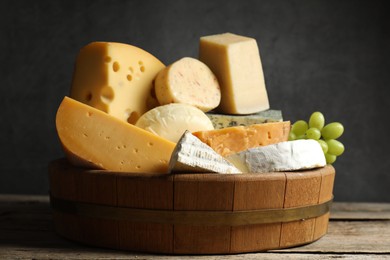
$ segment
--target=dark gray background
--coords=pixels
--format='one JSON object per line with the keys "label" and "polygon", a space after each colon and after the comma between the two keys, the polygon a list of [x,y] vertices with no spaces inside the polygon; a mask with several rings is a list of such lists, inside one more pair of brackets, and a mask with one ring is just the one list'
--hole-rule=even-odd
{"label": "dark gray background", "polygon": [[56,135],[54,122],[56,110],[64,95],[68,94],[76,55],[81,47],[92,41],[116,41],[136,45],[150,52],[167,64],[185,56],[197,57],[199,37],[217,33],[230,32],[256,38],[259,45],[271,107],[282,110],[285,120],[307,119],[311,112],[318,110],[324,113],[328,121],[341,121],[345,127],[345,132],[340,140],[346,145],[346,153],[334,164],[337,172],[334,195],[336,201],[390,201],[390,172],[388,116],[389,106],[389,31],[385,1],[319,1],[313,0],[285,1],[163,1],[76,1],[42,0],[38,1],[7,0],[1,2],[0,17],[0,109],[1,113],[0,158],[0,193],[48,194],[47,164],[51,160],[63,156]]}

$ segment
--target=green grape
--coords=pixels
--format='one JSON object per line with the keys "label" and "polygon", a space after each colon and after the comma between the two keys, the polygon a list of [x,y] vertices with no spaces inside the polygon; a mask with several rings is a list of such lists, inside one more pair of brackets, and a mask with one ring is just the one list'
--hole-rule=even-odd
{"label": "green grape", "polygon": [[319,129],[312,127],[313,128],[309,128],[306,132],[306,137],[309,139],[319,140],[321,136],[321,131]]}
{"label": "green grape", "polygon": [[321,140],[317,140],[321,146],[322,149],[325,155],[328,151],[328,145],[324,140],[320,139]]}
{"label": "green grape", "polygon": [[306,139],[306,135],[304,134],[302,135],[296,136],[296,140]]}
{"label": "green grape", "polygon": [[291,130],[288,137],[289,142],[290,141],[296,140],[296,136]]}
{"label": "green grape", "polygon": [[328,153],[336,156],[340,156],[344,151],[345,150],[344,146],[340,141],[332,139],[328,140],[326,140],[326,142],[328,146]]}
{"label": "green grape", "polygon": [[334,123],[330,123],[324,126],[321,132],[323,139],[327,140],[332,139],[336,139],[340,137],[343,133],[344,132],[344,128],[342,124],[338,122],[332,122]]}
{"label": "green grape", "polygon": [[333,154],[326,153],[325,155],[326,163],[328,164],[332,164],[336,161],[337,157],[336,155],[331,155]]}
{"label": "green grape", "polygon": [[309,123],[309,127],[312,128],[316,128],[320,130],[324,127],[325,121],[324,115],[320,112],[315,112],[310,116]]}
{"label": "green grape", "polygon": [[292,126],[291,130],[297,137],[303,135],[304,135],[308,128],[308,125],[306,121],[302,120],[297,120]]}

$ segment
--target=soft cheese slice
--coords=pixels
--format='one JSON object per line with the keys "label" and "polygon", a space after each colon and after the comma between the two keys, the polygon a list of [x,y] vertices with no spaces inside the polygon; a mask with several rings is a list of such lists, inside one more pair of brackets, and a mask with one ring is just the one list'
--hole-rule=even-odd
{"label": "soft cheese slice", "polygon": [[257,124],[271,122],[283,122],[282,112],[279,110],[268,110],[249,115],[228,115],[224,114],[206,113],[212,122],[215,129],[220,129],[228,127],[237,126],[248,126],[253,124]]}
{"label": "soft cheese slice", "polygon": [[283,142],[266,146],[249,149],[245,151],[227,156],[227,159],[243,172],[246,173],[261,173],[277,171],[290,171],[316,168],[325,166],[326,162],[324,154],[320,145],[316,140],[297,140],[291,141]]}
{"label": "soft cheese slice", "polygon": [[67,97],[65,97],[59,107],[56,116],[56,126],[58,135],[68,159],[74,165],[104,169],[113,171],[140,172],[148,173],[150,172],[167,173],[169,160],[176,144],[135,126],[127,123],[99,110]]}
{"label": "soft cheese slice", "polygon": [[219,105],[221,98],[221,93],[219,84],[217,79],[213,72],[202,62],[196,59],[188,57],[185,57],[173,63],[158,73],[158,74],[155,80],[155,88],[156,96],[160,104],[163,105],[171,103],[182,103],[194,106],[205,112],[212,110]]}
{"label": "soft cheese slice", "polygon": [[269,109],[269,104],[258,46],[255,39],[229,33],[200,37],[199,59],[207,65],[216,75],[221,88],[221,102],[218,108],[219,111],[226,114],[249,114]]}
{"label": "soft cheese slice", "polygon": [[185,104],[179,104],[173,103],[167,105],[159,106],[143,114],[136,123],[136,126],[160,136],[173,142],[178,142],[181,137],[186,130],[191,132],[196,131],[214,130],[213,124],[203,111],[193,106]]}
{"label": "soft cheese slice", "polygon": [[276,143],[289,140],[288,139],[290,128],[290,121],[284,121],[282,122],[276,122],[260,124],[256,124],[248,126],[244,126],[228,127],[228,128],[194,132],[193,134],[221,155],[224,156],[243,151],[247,149]]}
{"label": "soft cheese slice", "polygon": [[175,172],[205,172],[228,173],[226,174],[235,173],[242,173],[237,168],[224,158],[208,146],[202,142],[188,131],[186,131],[178,142],[170,160],[169,167],[170,171]]}
{"label": "soft cheese slice", "polygon": [[81,49],[77,58],[75,66],[72,85],[70,93],[70,97],[94,107],[122,120],[131,123],[135,123],[138,118],[145,112],[158,105],[157,99],[154,97],[153,88],[153,81],[158,72],[166,66],[149,53],[135,46],[121,43],[107,42],[94,42],[87,45]]}

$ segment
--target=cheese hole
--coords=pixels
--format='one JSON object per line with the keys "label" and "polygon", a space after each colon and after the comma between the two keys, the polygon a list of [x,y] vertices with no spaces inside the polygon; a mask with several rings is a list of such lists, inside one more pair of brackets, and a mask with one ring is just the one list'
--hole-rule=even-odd
{"label": "cheese hole", "polygon": [[127,76],[127,80],[130,81],[132,81],[132,75],[128,74]]}
{"label": "cheese hole", "polygon": [[142,72],[146,71],[145,70],[145,67],[143,63],[143,61],[140,61],[138,62],[139,66],[139,70]]}
{"label": "cheese hole", "polygon": [[132,67],[131,66],[128,68],[132,74],[134,71]]}
{"label": "cheese hole", "polygon": [[113,89],[109,86],[107,86],[102,89],[100,95],[101,93],[101,100],[105,103],[107,104],[113,101],[114,97],[114,94],[115,96]]}
{"label": "cheese hole", "polygon": [[268,136],[268,139],[271,139],[272,137],[270,132],[267,132]]}
{"label": "cheese hole", "polygon": [[138,148],[134,148],[133,151],[134,153],[138,153],[139,149],[138,151]]}
{"label": "cheese hole", "polygon": [[154,144],[152,142],[148,142],[148,146],[153,146]]}
{"label": "cheese hole", "polygon": [[87,117],[91,117],[92,116],[92,112],[90,111],[87,112]]}
{"label": "cheese hole", "polygon": [[114,62],[113,65],[113,71],[115,72],[119,71],[120,67],[120,66],[118,62]]}
{"label": "cheese hole", "polygon": [[83,136],[86,138],[89,136],[85,133],[83,133]]}
{"label": "cheese hole", "polygon": [[136,169],[141,169],[141,167],[142,166],[138,165],[137,164]]}
{"label": "cheese hole", "polygon": [[129,112],[132,110],[128,109],[127,109],[125,113],[126,113],[127,118],[127,122],[131,124],[135,124],[136,122],[139,118],[140,117],[138,113],[135,111]]}
{"label": "cheese hole", "polygon": [[111,62],[111,57],[110,56],[106,56],[104,60],[104,61],[108,63]]}

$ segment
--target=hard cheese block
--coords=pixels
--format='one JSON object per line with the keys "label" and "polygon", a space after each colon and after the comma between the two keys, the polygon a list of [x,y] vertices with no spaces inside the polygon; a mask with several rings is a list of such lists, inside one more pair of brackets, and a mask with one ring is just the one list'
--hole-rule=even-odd
{"label": "hard cheese block", "polygon": [[279,110],[268,110],[249,115],[228,115],[224,114],[206,113],[212,122],[215,129],[220,129],[228,127],[239,126],[248,126],[253,124],[257,124],[271,122],[283,122],[282,112]]}
{"label": "hard cheese block", "polygon": [[194,106],[205,112],[212,110],[219,105],[221,98],[221,93],[219,84],[217,79],[213,72],[203,63],[195,58],[185,57],[175,62],[159,72],[155,80],[155,90],[157,99],[161,105],[172,103],[182,103]]}
{"label": "hard cheese block", "polygon": [[319,143],[314,140],[296,140],[292,141],[282,142],[266,146],[249,149],[238,153],[227,156],[226,158],[244,173],[263,173],[275,171],[287,171],[309,169],[326,166],[325,156]]}
{"label": "hard cheese block", "polygon": [[237,168],[224,158],[208,146],[202,142],[188,131],[186,131],[178,142],[170,160],[169,169],[173,172],[202,172],[231,173],[242,173]]}
{"label": "hard cheese block", "polygon": [[99,110],[67,97],[65,97],[59,107],[56,116],[56,126],[58,135],[68,159],[72,164],[80,166],[96,168],[114,171],[137,172],[150,172],[167,173],[169,160],[176,144],[153,134],[109,115]]}
{"label": "hard cheese block", "polygon": [[207,65],[216,75],[221,88],[221,102],[217,111],[227,114],[249,114],[269,109],[269,104],[258,46],[255,39],[228,33],[200,37],[199,59]]}
{"label": "hard cheese block", "polygon": [[225,156],[259,146],[263,146],[280,142],[287,141],[290,129],[290,121],[284,121],[282,122],[276,122],[244,126],[228,127],[228,128],[194,132],[193,134],[217,152],[223,156]]}
{"label": "hard cheese block", "polygon": [[145,112],[158,105],[157,99],[153,95],[153,81],[158,72],[165,67],[159,60],[149,53],[137,47],[127,44],[108,42],[94,42],[89,44],[81,49],[76,61],[72,85],[70,93],[70,97],[101,110],[124,121],[131,123],[135,123],[138,118]]}
{"label": "hard cheese block", "polygon": [[178,142],[181,137],[186,130],[191,131],[197,131],[210,130],[214,129],[213,124],[203,111],[193,106],[185,104],[172,103],[167,105],[159,106],[143,114],[136,123],[136,126],[174,142]]}

